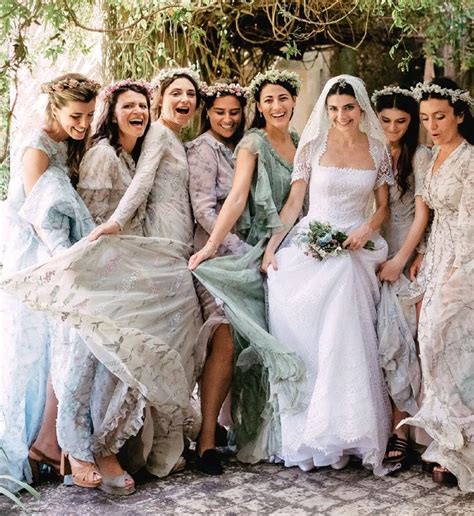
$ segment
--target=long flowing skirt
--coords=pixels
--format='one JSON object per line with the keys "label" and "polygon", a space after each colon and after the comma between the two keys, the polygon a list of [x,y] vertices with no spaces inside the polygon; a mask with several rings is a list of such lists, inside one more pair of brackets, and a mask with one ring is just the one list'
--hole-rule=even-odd
{"label": "long flowing skirt", "polygon": [[[271,333],[303,359],[306,367],[306,383],[304,387],[305,409],[296,414],[283,413],[281,419],[282,449],[280,456],[287,466],[299,465],[302,469],[333,464],[344,455],[355,455],[378,476],[387,472],[382,463],[390,429],[390,410],[378,357],[376,327],[376,305],[379,299],[379,287],[375,270],[387,255],[386,242],[377,235],[373,240],[377,249],[373,251],[363,249],[318,261],[307,255],[294,241],[277,253],[278,270],[270,269],[268,276],[269,321]],[[285,401],[281,398],[280,405],[283,410]]]}
{"label": "long flowing skirt", "polygon": [[[150,407],[149,413],[154,422],[153,446],[148,446],[149,455],[146,459],[148,470],[159,476],[167,475],[178,459],[183,449],[183,434],[194,422],[194,412],[190,400],[194,385],[203,363],[206,350],[198,347],[196,338],[202,323],[201,314],[191,275],[187,268],[188,245],[168,239],[121,236],[100,239],[95,242],[80,241],[77,245],[42,264],[25,270],[2,282],[2,287],[15,295],[30,307],[54,316],[77,331],[97,359],[132,391],[125,389],[123,403],[144,397]],[[103,429],[113,429],[117,419],[117,414],[107,412],[99,433],[104,440]],[[118,415],[122,416],[126,411],[117,406]]]}

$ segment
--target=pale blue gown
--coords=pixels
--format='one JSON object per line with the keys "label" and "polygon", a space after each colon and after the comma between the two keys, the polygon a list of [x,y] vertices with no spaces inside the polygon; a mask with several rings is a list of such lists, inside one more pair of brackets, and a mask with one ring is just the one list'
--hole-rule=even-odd
{"label": "pale blue gown", "polygon": [[[2,203],[1,217],[3,278],[36,264],[66,249],[92,229],[93,222],[85,206],[71,186],[66,165],[67,153],[67,143],[53,141],[44,130],[38,129],[33,132],[20,151],[17,164],[13,165],[7,200]],[[0,369],[0,419],[3,423],[0,432],[0,473],[31,482],[32,478],[28,460],[28,449],[35,439],[41,425],[46,396],[47,379],[50,369],[50,349],[52,336],[57,333],[58,325],[51,322],[44,313],[31,311],[21,301],[1,291],[1,336],[0,351],[2,358]],[[49,157],[49,167],[37,182],[28,196],[25,196],[22,178],[21,161],[24,151],[29,148],[39,149]],[[35,229],[41,231],[41,239]]]}

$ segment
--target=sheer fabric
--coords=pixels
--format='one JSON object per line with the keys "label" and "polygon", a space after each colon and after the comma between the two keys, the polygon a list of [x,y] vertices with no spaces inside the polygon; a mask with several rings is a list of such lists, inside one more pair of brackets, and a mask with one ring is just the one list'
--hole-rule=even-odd
{"label": "sheer fabric", "polygon": [[452,471],[457,477],[461,490],[474,492],[474,386],[472,381],[474,368],[474,355],[473,351],[474,331],[472,312],[474,285],[474,227],[472,215],[474,208],[474,155],[473,146],[464,141],[451,154],[436,172],[431,171],[439,150],[435,152],[426,177],[422,194],[425,201],[435,211],[431,231],[427,244],[427,250],[418,281],[425,289],[419,326],[419,340],[423,378],[424,396],[420,411],[406,422],[424,429],[434,439],[422,457],[438,463]]}

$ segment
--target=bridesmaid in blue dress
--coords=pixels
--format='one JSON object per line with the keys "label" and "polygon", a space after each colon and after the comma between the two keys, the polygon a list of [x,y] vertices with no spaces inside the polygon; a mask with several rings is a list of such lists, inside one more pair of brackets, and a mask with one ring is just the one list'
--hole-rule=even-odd
{"label": "bridesmaid in blue dress", "polygon": [[[44,260],[68,247],[93,225],[84,205],[72,193],[71,182],[77,182],[78,165],[85,151],[85,143],[94,112],[95,102],[99,84],[79,74],[66,74],[42,86],[43,92],[48,94],[45,126],[32,132],[22,146],[17,162],[13,164],[7,201],[3,203],[1,227],[4,234],[0,240],[5,241],[2,272],[6,276]],[[0,440],[0,473],[31,483],[39,463],[48,464],[58,471],[60,451],[56,438],[55,425],[57,402],[49,381],[51,325],[43,313],[30,311],[17,299],[2,293],[2,362],[9,365],[3,368],[0,380],[0,408],[4,423],[4,433]]]}

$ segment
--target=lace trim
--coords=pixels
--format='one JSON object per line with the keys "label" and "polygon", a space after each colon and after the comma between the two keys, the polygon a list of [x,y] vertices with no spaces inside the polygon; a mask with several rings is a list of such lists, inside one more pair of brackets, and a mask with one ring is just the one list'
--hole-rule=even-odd
{"label": "lace trim", "polygon": [[[129,388],[121,406],[119,410],[114,416],[98,434],[94,436],[93,453],[101,456],[105,456],[113,454],[117,454],[122,447],[129,438],[138,434],[143,425],[146,402],[145,398],[139,392]],[[116,434],[114,442],[110,442],[110,435]]]}

